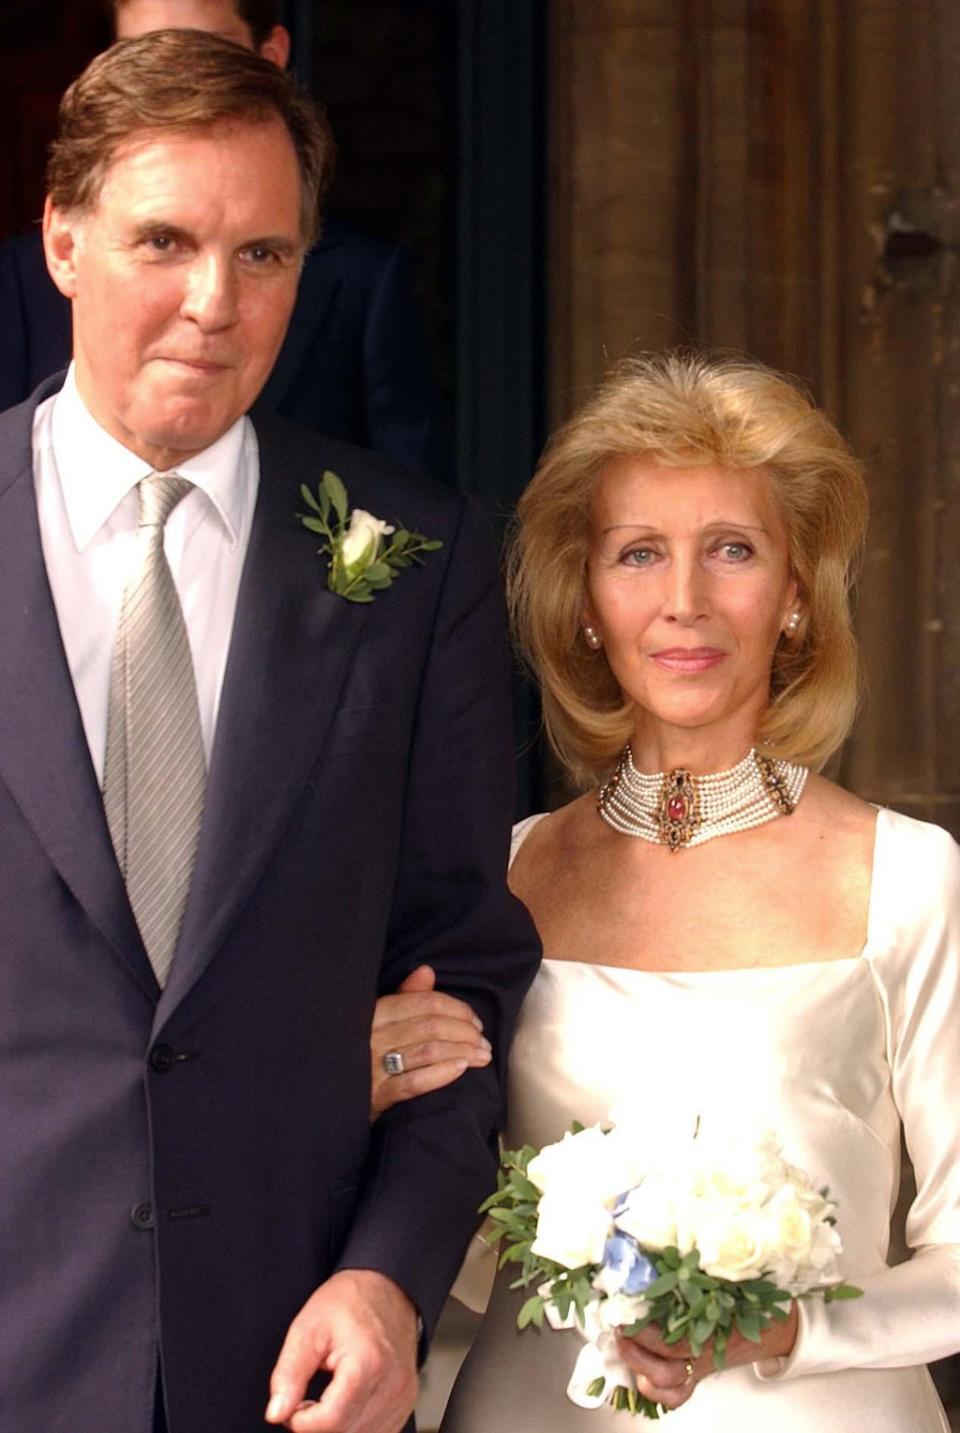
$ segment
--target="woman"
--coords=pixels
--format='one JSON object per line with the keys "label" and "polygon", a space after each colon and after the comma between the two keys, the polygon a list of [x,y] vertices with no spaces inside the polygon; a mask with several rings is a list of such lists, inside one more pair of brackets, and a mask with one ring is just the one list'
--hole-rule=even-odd
{"label": "woman", "polygon": [[[574,1118],[594,1123],[628,1093],[650,1101],[651,1129],[776,1130],[787,1157],[830,1186],[844,1243],[841,1273],[865,1291],[855,1303],[803,1302],[757,1344],[731,1343],[725,1371],[646,1330],[628,1349],[642,1393],[672,1409],[672,1433],[791,1433],[796,1430],[932,1433],[949,1427],[923,1364],[960,1348],[960,1172],[957,1093],[960,1077],[960,851],[943,830],[864,803],[815,773],[846,736],[855,707],[856,663],[848,605],[849,576],[861,544],[867,504],[860,469],[834,429],[790,383],[753,364],[672,355],[629,362],[553,441],[521,503],[510,579],[517,632],[542,686],[546,726],[558,755],[586,793],[555,813],[520,823],[510,881],[535,918],[547,957],[525,1005],[511,1055],[510,1145],[556,1141]],[[516,1332],[517,1295],[502,1278],[449,1406],[442,1433],[566,1433],[624,1426],[624,1416],[578,1410],[563,1394],[579,1345],[576,1334]],[[374,1042],[394,1036],[426,1081],[485,1054],[452,1006],[429,1051],[421,1049],[415,995],[383,1009]],[[902,1125],[919,1188],[906,1225],[913,1259],[888,1269],[889,1223],[899,1184]]]}

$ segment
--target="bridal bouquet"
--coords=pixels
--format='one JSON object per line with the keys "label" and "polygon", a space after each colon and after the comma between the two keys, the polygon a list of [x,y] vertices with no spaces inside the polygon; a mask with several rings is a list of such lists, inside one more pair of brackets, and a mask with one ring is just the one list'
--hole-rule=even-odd
{"label": "bridal bouquet", "polygon": [[503,1154],[497,1191],[484,1203],[503,1245],[499,1264],[520,1266],[513,1287],[536,1286],[517,1316],[518,1327],[576,1328],[585,1341],[566,1393],[581,1408],[612,1407],[658,1419],[665,1410],[638,1392],[632,1373],[618,1356],[617,1339],[655,1322],[668,1345],[686,1340],[695,1358],[711,1340],[715,1367],[722,1368],[731,1330],[756,1343],[771,1320],[786,1320],[790,1298],[820,1294],[826,1300],[857,1297],[862,1291],[837,1281],[836,1259],[842,1250],[827,1189],[814,1187],[807,1174],[786,1162],[772,1134],[752,1144],[697,1138],[676,1141],[652,1163],[644,1157],[643,1117],[620,1116],[611,1126],[574,1127],[562,1140],[537,1152],[530,1146]]}

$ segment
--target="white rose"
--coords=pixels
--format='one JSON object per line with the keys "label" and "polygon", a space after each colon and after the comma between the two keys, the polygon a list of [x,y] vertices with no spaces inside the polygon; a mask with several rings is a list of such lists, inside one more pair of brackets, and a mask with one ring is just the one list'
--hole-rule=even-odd
{"label": "white rose", "polygon": [[780,1209],[772,1208],[770,1212],[772,1223],[770,1238],[771,1243],[779,1253],[788,1256],[798,1263],[804,1260],[809,1254],[812,1240],[812,1225],[808,1214],[804,1209],[797,1207],[785,1207]]}
{"label": "white rose", "polygon": [[781,1157],[774,1136],[765,1135],[756,1143],[734,1140],[720,1146],[702,1141],[698,1157],[694,1188],[698,1196],[706,1202],[744,1209],[759,1209],[788,1178],[788,1169]]}
{"label": "white rose", "polygon": [[814,1223],[821,1222],[828,1216],[835,1214],[837,1205],[811,1185],[802,1171],[787,1166],[790,1183],[796,1202],[806,1209]]}
{"label": "white rose", "polygon": [[836,1228],[825,1223],[815,1225],[813,1240],[809,1254],[809,1267],[816,1272],[820,1282],[828,1282],[838,1277],[837,1260],[842,1252],[842,1240]]}
{"label": "white rose", "polygon": [[738,1212],[729,1214],[708,1214],[700,1220],[696,1231],[701,1267],[707,1274],[737,1282],[758,1277],[770,1262],[766,1236],[766,1221],[763,1216],[752,1212]]}
{"label": "white rose", "polygon": [[606,1135],[600,1126],[592,1126],[575,1134],[567,1133],[561,1141],[544,1147],[528,1164],[526,1174],[542,1193],[562,1192],[565,1196],[611,1203],[634,1184],[637,1176],[630,1145],[617,1137],[616,1130]]}
{"label": "white rose", "polygon": [[670,1178],[660,1175],[652,1175],[645,1178],[631,1192],[617,1215],[616,1226],[624,1232],[633,1236],[642,1247],[657,1250],[676,1245],[678,1234],[678,1203],[676,1185]]}
{"label": "white rose", "polygon": [[354,509],[351,514],[349,527],[343,539],[341,550],[341,557],[344,567],[348,569],[361,570],[372,562],[377,556],[383,538],[393,533],[396,529],[362,509]]}
{"label": "white rose", "polygon": [[583,1265],[602,1262],[605,1242],[612,1229],[611,1213],[601,1200],[566,1195],[559,1191],[543,1195],[538,1206],[537,1234],[531,1248],[532,1252],[570,1269],[578,1268]]}
{"label": "white rose", "polygon": [[757,1209],[763,1206],[771,1195],[771,1187],[765,1180],[756,1178],[753,1171],[747,1171],[741,1176],[730,1170],[719,1169],[701,1172],[694,1183],[697,1197],[706,1204],[743,1210]]}
{"label": "white rose", "polygon": [[644,1315],[650,1303],[641,1297],[618,1294],[614,1294],[604,1299],[599,1305],[598,1318],[604,1330],[608,1331],[628,1326]]}
{"label": "white rose", "polygon": [[790,1289],[805,1287],[809,1281],[812,1234],[807,1217],[802,1210],[768,1213],[769,1229],[768,1241],[770,1254],[767,1265],[771,1278],[779,1287]]}
{"label": "white rose", "polygon": [[818,1286],[835,1282],[840,1276],[837,1259],[841,1247],[839,1235],[829,1226],[821,1226],[814,1230],[812,1242],[805,1258],[797,1261],[786,1254],[774,1254],[769,1263],[770,1276],[777,1285],[794,1293],[804,1292]]}
{"label": "white rose", "polygon": [[769,1227],[768,1240],[773,1256],[770,1268],[781,1286],[801,1288],[831,1277],[835,1260],[842,1247],[840,1238],[834,1227],[824,1221],[834,1207],[808,1185],[786,1184],[773,1196],[766,1211]]}
{"label": "white rose", "polygon": [[769,1203],[767,1212],[770,1223],[770,1243],[779,1252],[799,1263],[808,1257],[814,1235],[814,1222],[808,1209],[792,1185],[786,1185],[773,1196]]}

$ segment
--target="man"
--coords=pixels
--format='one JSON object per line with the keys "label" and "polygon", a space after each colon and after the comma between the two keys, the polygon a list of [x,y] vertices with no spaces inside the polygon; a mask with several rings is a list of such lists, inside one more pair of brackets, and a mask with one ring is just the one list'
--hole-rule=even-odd
{"label": "man", "polygon": [[[306,259],[291,324],[262,398],[269,408],[318,431],[380,451],[410,466],[437,474],[441,467],[438,404],[416,306],[408,257],[403,249],[362,234],[333,219]],[[71,350],[69,305],[49,281],[38,232],[0,244],[0,411],[25,399],[39,382],[68,364]],[[280,22],[280,0],[113,0],[110,7],[117,38],[133,38],[168,26],[207,30],[254,50],[283,69],[290,55],[290,35]]]}
{"label": "man", "polygon": [[[52,276],[73,307],[74,365],[0,420],[0,1390],[3,1433],[253,1433],[267,1422],[303,1433],[397,1433],[413,1409],[418,1331],[421,1356],[491,1180],[504,1047],[537,958],[529,921],[504,886],[510,799],[507,677],[495,563],[486,529],[463,498],[377,458],[249,408],[280,347],[329,154],[310,105],[273,64],[209,34],[170,30],[120,44],[94,61],[63,99],[43,231]],[[492,1065],[369,1123],[369,1030],[374,999],[423,962],[477,1011],[498,1055]],[[327,590],[327,561],[295,516],[328,468],[345,482],[350,505],[443,542],[366,604]]]}

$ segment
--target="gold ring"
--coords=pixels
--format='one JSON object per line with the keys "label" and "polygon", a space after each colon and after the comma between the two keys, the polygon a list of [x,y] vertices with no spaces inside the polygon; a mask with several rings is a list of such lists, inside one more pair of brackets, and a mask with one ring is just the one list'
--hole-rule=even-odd
{"label": "gold ring", "polygon": [[690,1386],[693,1382],[695,1369],[694,1364],[689,1358],[684,1361],[685,1380],[683,1386]]}

